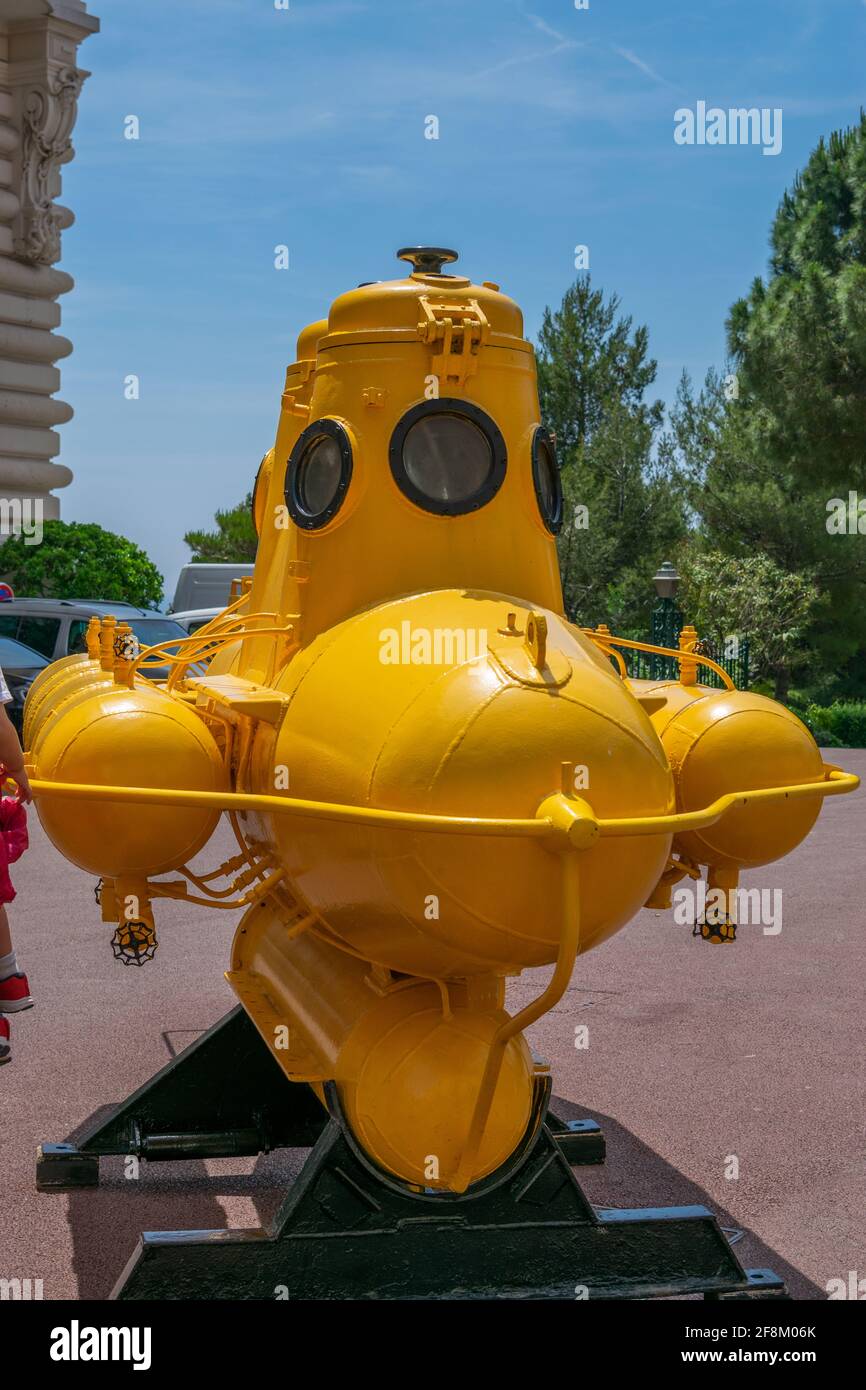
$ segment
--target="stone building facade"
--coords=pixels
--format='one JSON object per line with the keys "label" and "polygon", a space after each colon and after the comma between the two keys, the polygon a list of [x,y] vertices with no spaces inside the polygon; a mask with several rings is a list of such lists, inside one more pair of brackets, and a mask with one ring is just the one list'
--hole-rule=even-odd
{"label": "stone building facade", "polygon": [[61,448],[57,428],[72,417],[72,408],[54,395],[60,388],[59,362],[72,351],[72,343],[56,331],[61,321],[59,298],[73,287],[72,277],[54,267],[60,256],[62,231],[74,221],[72,212],[57,201],[61,193],[61,169],[73,156],[71,139],[81,87],[88,74],[76,65],[78,46],[100,26],[81,0],[0,0],[0,531],[9,532],[9,510],[41,504],[44,520],[59,516],[59,501],[53,490],[69,485],[71,470],[53,461]]}

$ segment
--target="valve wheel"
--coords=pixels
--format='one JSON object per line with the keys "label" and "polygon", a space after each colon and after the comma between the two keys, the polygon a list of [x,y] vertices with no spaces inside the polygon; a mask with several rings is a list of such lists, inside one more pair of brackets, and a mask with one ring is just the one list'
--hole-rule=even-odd
{"label": "valve wheel", "polygon": [[143,920],[119,922],[112,938],[112,950],[115,959],[122,961],[124,965],[133,964],[140,967],[153,958],[158,947],[158,943],[154,927]]}
{"label": "valve wheel", "polygon": [[700,937],[711,944],[727,944],[736,942],[736,924],[728,919],[723,922],[710,924],[705,921],[695,925],[692,934]]}

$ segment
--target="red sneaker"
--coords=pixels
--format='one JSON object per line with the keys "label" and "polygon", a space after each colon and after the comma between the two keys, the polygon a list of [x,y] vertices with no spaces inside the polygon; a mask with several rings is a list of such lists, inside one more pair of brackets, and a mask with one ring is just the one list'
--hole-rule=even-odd
{"label": "red sneaker", "polygon": [[32,1007],[34,1002],[30,994],[27,976],[21,972],[0,981],[0,1014],[22,1011]]}
{"label": "red sneaker", "polygon": [[10,1027],[8,1022],[4,1016],[0,1014],[0,1066],[11,1060],[10,1031]]}

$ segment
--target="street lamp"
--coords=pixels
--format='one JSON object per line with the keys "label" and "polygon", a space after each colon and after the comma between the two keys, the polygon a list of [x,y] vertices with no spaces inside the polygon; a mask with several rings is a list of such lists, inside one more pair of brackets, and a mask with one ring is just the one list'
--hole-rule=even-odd
{"label": "street lamp", "polygon": [[[669,648],[678,648],[679,636],[684,617],[675,600],[681,578],[672,562],[664,561],[654,576],[653,581],[658,597],[651,614],[652,644]],[[677,671],[672,659],[653,655],[651,661],[652,679],[676,679]]]}
{"label": "street lamp", "polygon": [[654,576],[653,581],[659,598],[671,600],[675,598],[679,585],[680,577],[671,561],[665,561]]}

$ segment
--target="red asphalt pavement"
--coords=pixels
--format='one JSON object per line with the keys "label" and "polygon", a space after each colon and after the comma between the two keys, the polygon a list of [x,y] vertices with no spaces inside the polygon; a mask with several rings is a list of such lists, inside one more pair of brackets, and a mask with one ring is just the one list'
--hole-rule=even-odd
{"label": "red asphalt pavement", "polygon": [[[783,926],[778,936],[744,925],[734,946],[708,946],[666,913],[645,911],[611,941],[579,960],[574,981],[560,1005],[529,1032],[532,1046],[552,1062],[557,1109],[567,1118],[590,1114],[601,1121],[609,1144],[606,1166],[577,1170],[591,1201],[620,1207],[706,1203],[737,1237],[736,1252],[745,1266],[768,1266],[785,1277],[795,1298],[825,1298],[828,1279],[866,1276],[866,1149],[863,1028],[866,1017],[866,911],[863,901],[866,794],[829,799],[810,838],[790,858],[746,876],[744,886],[782,890]],[[93,882],[54,852],[31,813],[31,851],[12,871],[19,896],[10,911],[19,959],[30,975],[37,1008],[12,1018],[14,1061],[0,1070],[0,1279],[42,1279],[45,1299],[107,1297],[143,1230],[246,1227],[268,1223],[303,1155],[284,1151],[258,1158],[143,1165],[137,1182],[125,1179],[122,1159],[101,1160],[101,1187],[71,1195],[36,1194],[33,1169],[38,1142],[68,1140],[92,1116],[128,1094],[234,1005],[222,975],[237,914],[157,903],[160,950],[142,970],[115,963],[93,896]],[[543,986],[546,972],[531,972],[510,988],[510,1008],[519,1008]],[[829,758],[866,779],[866,751],[833,750]],[[207,856],[209,868],[234,851],[222,831]],[[589,1047],[575,1048],[575,1028],[588,1025]],[[731,1179],[731,1155],[739,1160],[739,1177]]]}

